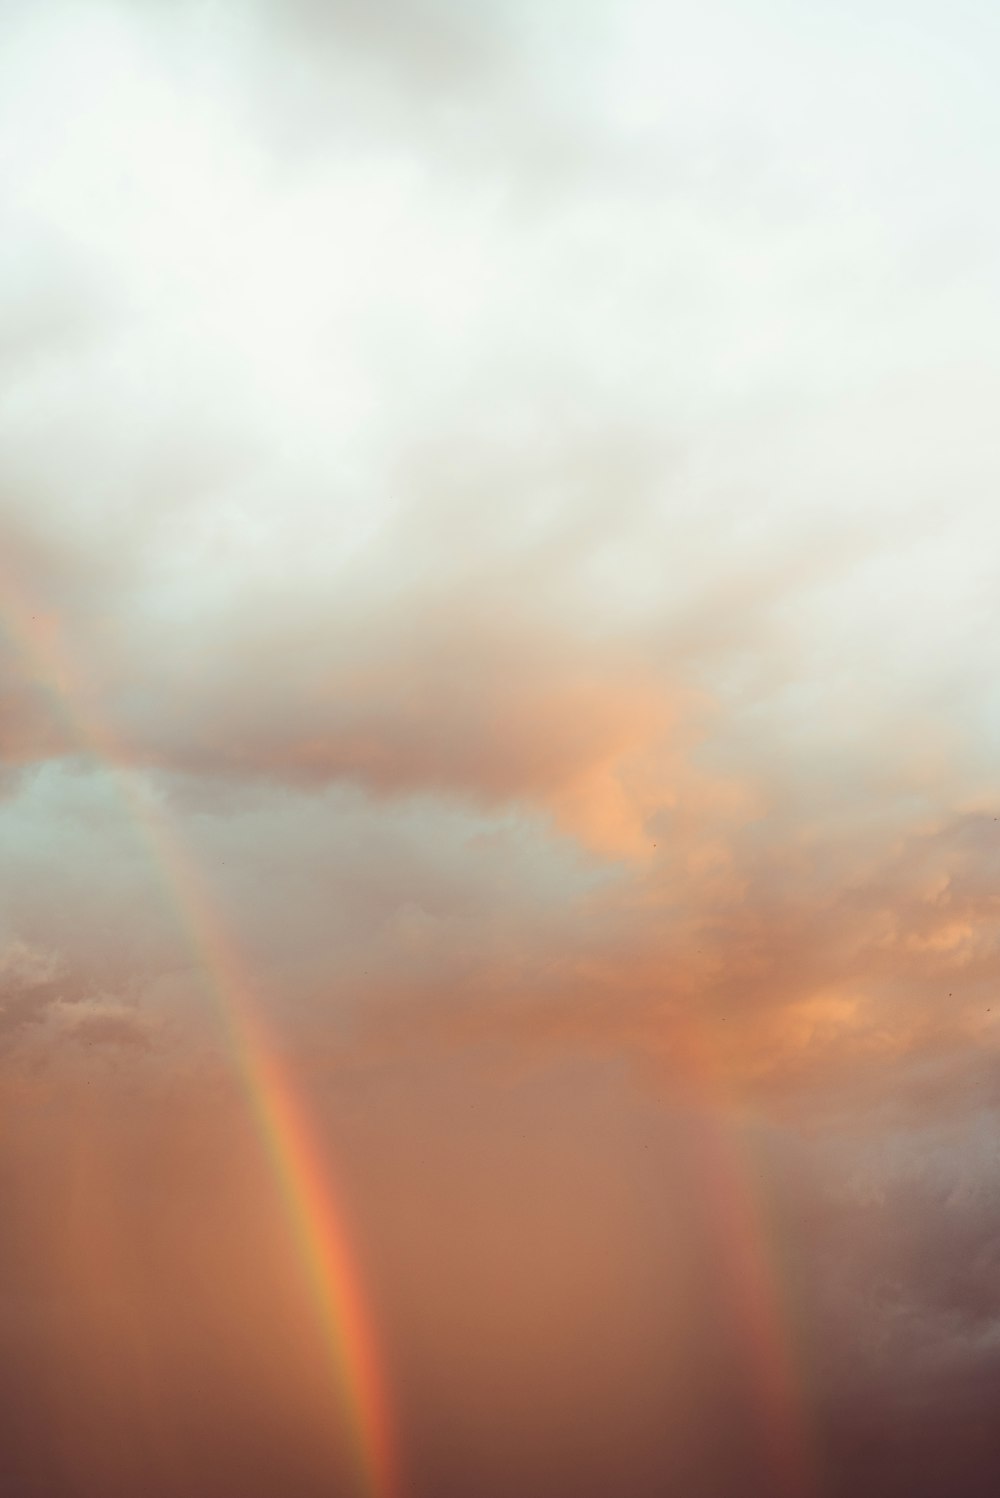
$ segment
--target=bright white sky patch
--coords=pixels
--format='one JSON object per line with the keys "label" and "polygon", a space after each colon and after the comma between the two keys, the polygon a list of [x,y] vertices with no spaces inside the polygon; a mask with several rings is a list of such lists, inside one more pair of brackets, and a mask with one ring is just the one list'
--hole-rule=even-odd
{"label": "bright white sky patch", "polygon": [[5,511],[51,553],[72,552],[38,588],[49,601],[99,556],[118,581],[62,598],[86,669],[135,713],[143,694],[183,695],[197,660],[223,659],[271,618],[290,655],[324,657],[303,693],[328,700],[338,660],[413,629],[418,612],[454,610],[456,590],[488,600],[497,616],[523,608],[585,642],[618,637],[667,678],[676,668],[750,717],[737,732],[791,734],[803,700],[877,753],[892,721],[948,711],[954,745],[994,729],[985,694],[993,555],[1000,237],[992,180],[994,20],[983,8],[783,6],[719,1],[704,11],[651,4],[519,7],[336,10],[293,5],[11,7],[0,57],[0,409]]}

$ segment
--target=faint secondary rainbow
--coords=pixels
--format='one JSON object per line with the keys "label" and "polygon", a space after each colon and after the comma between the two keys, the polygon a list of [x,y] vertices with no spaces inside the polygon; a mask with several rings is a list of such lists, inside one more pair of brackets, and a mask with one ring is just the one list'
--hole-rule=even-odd
{"label": "faint secondary rainbow", "polygon": [[732,1116],[734,1101],[725,1083],[717,1051],[704,1028],[691,1020],[677,1033],[687,1080],[705,1117],[698,1154],[699,1176],[716,1252],[720,1259],[720,1279],[728,1293],[730,1314],[750,1365],[756,1419],[763,1444],[773,1498],[810,1498],[818,1489],[805,1412],[804,1392],[773,1249],[759,1193],[753,1190],[754,1169],[748,1149]]}
{"label": "faint secondary rainbow", "polygon": [[345,1210],[333,1187],[330,1161],[322,1158],[301,1104],[255,1009],[252,983],[236,947],[218,917],[199,871],[155,799],[129,768],[127,756],[87,696],[60,641],[57,621],[28,606],[8,576],[0,574],[0,623],[57,713],[68,741],[97,762],[112,779],[127,816],[139,834],[185,938],[203,970],[206,985],[221,1014],[262,1143],[270,1161],[292,1235],[319,1314],[355,1444],[354,1461],[359,1480],[369,1498],[400,1498],[401,1489],[384,1380],[362,1283],[345,1226]]}

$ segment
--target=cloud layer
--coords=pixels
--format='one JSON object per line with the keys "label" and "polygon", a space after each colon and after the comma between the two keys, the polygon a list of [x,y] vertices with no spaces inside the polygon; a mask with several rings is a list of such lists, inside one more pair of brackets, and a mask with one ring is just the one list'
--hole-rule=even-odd
{"label": "cloud layer", "polygon": [[353,1212],[411,1498],[692,1494],[858,1495],[993,1495],[999,1474],[996,1171],[1000,806],[995,655],[997,222],[991,153],[998,27],[987,8],[718,0],[705,7],[421,0],[71,5],[7,5],[0,28],[0,1101],[1,1345],[0,1487],[63,1498],[330,1492],[347,1439],[309,1302],[186,913],[141,810],[169,825],[236,946]]}

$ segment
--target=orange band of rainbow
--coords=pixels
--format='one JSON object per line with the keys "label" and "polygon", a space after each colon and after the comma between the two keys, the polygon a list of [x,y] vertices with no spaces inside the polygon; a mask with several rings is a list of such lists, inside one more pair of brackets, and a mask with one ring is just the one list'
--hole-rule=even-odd
{"label": "orange band of rainbow", "polygon": [[321,1159],[308,1120],[253,1002],[253,987],[233,943],[225,931],[197,869],[160,807],[138,782],[107,726],[88,704],[52,621],[31,610],[9,577],[0,576],[0,620],[35,682],[44,689],[60,717],[69,741],[111,777],[127,816],[137,832],[174,908],[184,938],[203,970],[206,986],[225,1023],[242,1082],[318,1312],[355,1443],[354,1460],[361,1488],[371,1498],[400,1498],[401,1491],[384,1381],[360,1275],[345,1230],[345,1211],[334,1190],[329,1161]]}

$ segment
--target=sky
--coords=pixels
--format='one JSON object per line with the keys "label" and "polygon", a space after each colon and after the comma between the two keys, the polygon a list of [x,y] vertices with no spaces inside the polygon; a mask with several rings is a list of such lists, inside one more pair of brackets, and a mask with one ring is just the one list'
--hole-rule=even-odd
{"label": "sky", "polygon": [[0,44],[0,1484],[6,1498],[869,1498],[992,1498],[1000,1485],[1000,616],[1000,446],[1000,201],[996,189],[1000,20],[987,0],[574,0],[3,0]]}

